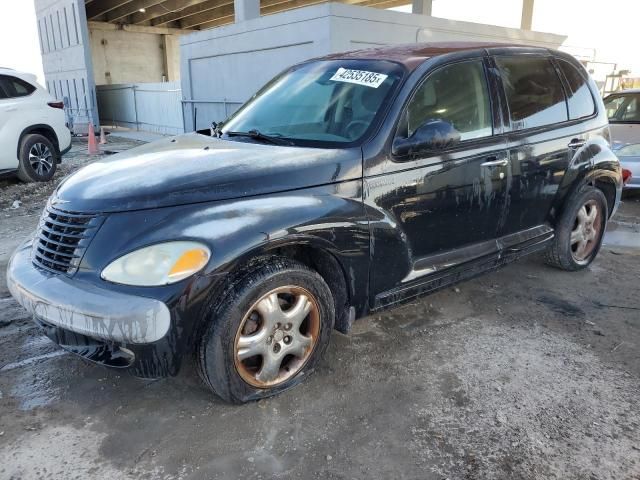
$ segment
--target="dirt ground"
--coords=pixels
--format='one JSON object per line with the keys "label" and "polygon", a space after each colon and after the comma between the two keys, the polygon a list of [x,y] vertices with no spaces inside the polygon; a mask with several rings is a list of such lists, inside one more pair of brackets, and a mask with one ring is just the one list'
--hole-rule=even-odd
{"label": "dirt ground", "polygon": [[[3,274],[11,251],[33,229],[52,186],[20,185],[9,179],[0,182],[0,479],[136,478],[159,479],[313,478],[324,479],[551,479],[640,480],[640,196],[627,197],[609,229],[602,252],[589,270],[570,274],[547,267],[534,257],[394,310],[358,321],[349,335],[334,333],[329,351],[316,374],[305,383],[279,397],[238,407],[224,404],[202,387],[190,366],[176,378],[153,381],[141,380],[93,365],[64,352],[38,333],[25,313],[9,296]],[[88,160],[78,142],[63,169],[65,174]],[[112,147],[127,148],[133,143],[113,141]],[[16,199],[23,202],[17,209],[10,208]]]}

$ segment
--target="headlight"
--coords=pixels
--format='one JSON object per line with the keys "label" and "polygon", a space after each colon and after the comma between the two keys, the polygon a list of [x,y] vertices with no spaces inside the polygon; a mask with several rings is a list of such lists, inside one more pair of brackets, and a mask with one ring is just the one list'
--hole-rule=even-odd
{"label": "headlight", "polygon": [[171,284],[191,276],[203,268],[207,263],[210,257],[210,250],[200,243],[188,241],[177,241],[157,244],[140,249],[123,256],[114,261],[103,270],[101,276],[105,280],[116,283],[138,286],[155,286]]}

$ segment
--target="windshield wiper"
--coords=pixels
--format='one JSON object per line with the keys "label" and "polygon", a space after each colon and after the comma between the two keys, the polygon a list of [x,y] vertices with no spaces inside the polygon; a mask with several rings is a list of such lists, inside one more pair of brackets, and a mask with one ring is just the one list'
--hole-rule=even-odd
{"label": "windshield wiper", "polygon": [[274,135],[269,135],[263,134],[255,129],[253,129],[246,132],[237,131],[223,132],[228,136],[240,136],[247,137],[267,143],[270,143],[276,145],[294,145],[293,142],[284,139]]}

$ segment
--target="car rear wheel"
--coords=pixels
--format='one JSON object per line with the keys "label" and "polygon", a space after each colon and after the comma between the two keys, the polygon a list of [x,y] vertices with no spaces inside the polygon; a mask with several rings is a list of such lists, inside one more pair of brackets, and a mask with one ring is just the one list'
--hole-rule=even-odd
{"label": "car rear wheel", "polygon": [[214,392],[227,401],[239,403],[275,395],[297,384],[312,373],[327,347],[334,322],[334,305],[330,290],[320,275],[299,262],[278,257],[255,269],[238,281],[232,283],[229,289],[214,301],[207,319],[209,325],[201,341],[198,351],[198,366],[202,378]]}
{"label": "car rear wheel", "polygon": [[594,187],[586,186],[574,193],[568,201],[566,207],[557,224],[553,243],[546,253],[545,259],[548,264],[569,271],[576,271],[587,267],[595,258],[600,249],[607,222],[608,208],[606,199],[602,191]]}
{"label": "car rear wheel", "polygon": [[43,182],[51,180],[55,173],[57,165],[56,158],[56,151],[54,146],[50,140],[42,135],[38,134],[29,134],[24,136],[21,142],[19,152],[19,167],[17,173],[19,179],[25,182]]}

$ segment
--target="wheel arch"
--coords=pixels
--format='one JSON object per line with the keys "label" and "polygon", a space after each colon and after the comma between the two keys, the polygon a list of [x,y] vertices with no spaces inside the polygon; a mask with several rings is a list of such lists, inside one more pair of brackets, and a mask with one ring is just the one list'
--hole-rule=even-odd
{"label": "wheel arch", "polygon": [[54,146],[56,152],[57,159],[61,158],[60,157],[60,150],[59,141],[57,136],[55,132],[51,126],[44,124],[35,124],[23,129],[19,137],[18,142],[16,154],[19,160],[20,154],[20,150],[22,142],[25,136],[31,134],[39,134],[44,136],[51,141]]}
{"label": "wheel arch", "polygon": [[611,176],[606,174],[597,176],[590,180],[591,185],[597,188],[603,192],[607,201],[608,213],[609,219],[613,214],[616,207],[617,198],[617,189],[615,181]]}
{"label": "wheel arch", "polygon": [[305,265],[318,273],[323,279],[331,290],[335,306],[335,329],[343,333],[348,333],[355,315],[352,303],[355,293],[356,278],[353,269],[347,268],[341,260],[336,248],[326,240],[310,236],[296,236],[279,241],[275,241],[263,244],[245,253],[224,269],[232,274],[254,268],[268,262],[274,257],[282,257],[295,260]]}
{"label": "wheel arch", "polygon": [[554,222],[558,220],[566,207],[567,203],[573,194],[586,186],[590,186],[601,190],[607,201],[608,219],[614,214],[621,195],[621,188],[618,183],[617,177],[615,173],[608,170],[598,169],[593,169],[586,172],[578,179],[571,184],[571,188],[567,189],[566,193],[563,197],[559,209],[553,214]]}
{"label": "wheel arch", "polygon": [[609,218],[615,213],[621,197],[622,187],[622,170],[618,159],[603,138],[595,138],[590,141],[582,148],[574,156],[564,177],[558,193],[558,200],[552,214],[553,222],[557,221],[565,207],[568,200],[575,192],[587,185],[597,188],[603,192],[607,201],[608,213]]}

